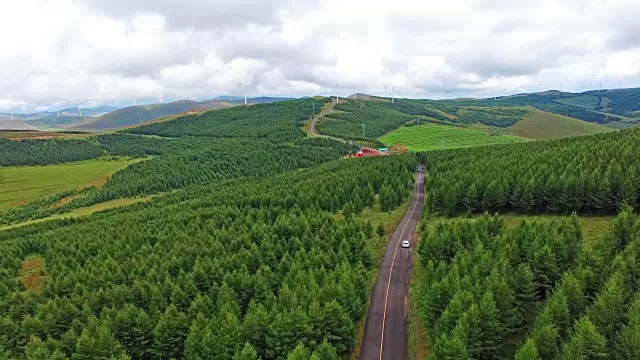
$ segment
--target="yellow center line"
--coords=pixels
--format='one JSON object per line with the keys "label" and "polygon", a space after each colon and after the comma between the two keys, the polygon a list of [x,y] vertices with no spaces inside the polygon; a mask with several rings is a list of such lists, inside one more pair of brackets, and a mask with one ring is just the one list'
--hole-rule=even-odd
{"label": "yellow center line", "polygon": [[[383,351],[384,335],[386,315],[387,305],[388,301],[388,297],[393,268],[395,261],[399,244],[402,241],[403,235],[414,213],[420,198],[420,194],[418,191],[418,196],[415,203],[410,215],[401,233],[397,243],[395,249],[390,271],[386,293],[385,300],[383,315],[382,332],[380,346],[380,350],[379,359],[382,360]],[[416,182],[419,190],[420,184],[420,175],[419,175]]]}

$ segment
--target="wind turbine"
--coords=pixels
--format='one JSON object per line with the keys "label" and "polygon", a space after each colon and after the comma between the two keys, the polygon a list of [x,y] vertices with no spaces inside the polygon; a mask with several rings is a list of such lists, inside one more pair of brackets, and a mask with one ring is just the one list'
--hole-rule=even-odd
{"label": "wind turbine", "polygon": [[246,107],[247,103],[247,94],[246,92],[248,85],[244,85],[243,83],[244,97],[244,104]]}
{"label": "wind turbine", "polygon": [[57,116],[59,119],[60,116],[59,111],[57,111]]}
{"label": "wind turbine", "polygon": [[339,86],[340,85],[336,84],[336,102],[338,105],[339,101]]}
{"label": "wind turbine", "polygon": [[560,91],[562,91],[562,87],[563,85],[561,82],[560,87]]}
{"label": "wind turbine", "polygon": [[392,87],[392,98],[391,100],[393,100],[390,102],[394,103],[394,95],[395,89],[396,88]]}
{"label": "wind turbine", "polygon": [[137,104],[136,105],[136,100],[137,99],[133,98],[133,105],[136,106]]}
{"label": "wind turbine", "polygon": [[11,118],[12,122],[14,120],[14,116],[12,112],[11,114]]}
{"label": "wind turbine", "polygon": [[82,115],[81,109],[82,108],[78,107],[79,113],[80,118]]}

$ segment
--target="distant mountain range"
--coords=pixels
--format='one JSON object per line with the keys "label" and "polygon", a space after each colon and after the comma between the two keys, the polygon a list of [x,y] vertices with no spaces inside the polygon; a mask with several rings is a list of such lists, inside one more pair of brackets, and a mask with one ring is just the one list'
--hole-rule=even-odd
{"label": "distant mountain range", "polygon": [[[127,107],[116,110],[98,117],[93,117],[64,128],[71,130],[96,131],[114,129],[130,126],[161,118],[178,114],[193,110],[204,111],[221,109],[245,104],[244,103],[244,98],[235,97],[235,100],[226,101],[216,100],[203,101],[199,102],[188,100],[184,100],[163,104],[140,105]],[[273,102],[289,100],[289,98],[256,97],[247,100],[249,104],[269,103]],[[230,96],[217,98],[224,98],[233,99],[234,97]]]}
{"label": "distant mountain range", "polygon": [[[140,105],[121,108],[110,106],[103,106],[88,108],[71,107],[57,111],[46,111],[23,114],[12,114],[15,120],[11,121],[11,113],[0,113],[0,130],[71,130],[96,131],[114,129],[135,125],[144,122],[193,110],[204,111],[226,108],[245,104],[243,97],[225,95],[217,97],[211,100],[203,101],[182,100],[168,103]],[[258,97],[248,99],[248,104],[256,104],[290,100],[290,98],[270,97]]]}

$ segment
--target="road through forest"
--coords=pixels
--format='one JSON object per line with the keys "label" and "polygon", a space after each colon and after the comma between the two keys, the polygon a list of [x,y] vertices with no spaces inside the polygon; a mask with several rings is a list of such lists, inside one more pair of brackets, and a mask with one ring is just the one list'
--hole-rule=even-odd
{"label": "road through forest", "polygon": [[[387,247],[372,294],[369,310],[365,325],[364,334],[360,350],[360,360],[406,360],[406,303],[409,274],[415,242],[413,238],[415,231],[423,210],[424,200],[424,168],[421,164],[423,171],[417,174],[414,190],[410,204],[402,220],[392,235]],[[411,248],[401,248],[401,240],[410,240]]]}

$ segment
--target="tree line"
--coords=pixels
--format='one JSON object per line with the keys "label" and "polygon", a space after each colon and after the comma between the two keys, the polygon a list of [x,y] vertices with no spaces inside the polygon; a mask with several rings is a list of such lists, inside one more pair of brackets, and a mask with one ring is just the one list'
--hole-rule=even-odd
{"label": "tree line", "polygon": [[431,152],[426,155],[427,168],[430,175],[427,180],[428,206],[431,211],[452,215],[465,212],[504,211],[567,213],[574,211],[585,213],[616,213],[625,204],[636,207],[639,203],[640,161],[635,151],[640,145],[640,130],[625,130],[591,136],[550,141],[512,144],[499,146],[476,148],[472,151],[464,149]]}
{"label": "tree line", "polygon": [[397,103],[355,100],[351,100],[336,105],[336,110],[341,111],[338,113],[333,113],[326,116],[321,119],[318,124],[318,130],[320,133],[345,139],[371,141],[399,127],[403,124],[415,118],[415,116],[402,111],[407,109],[405,105]]}
{"label": "tree line", "polygon": [[103,149],[94,141],[90,141],[86,139],[30,139],[12,140],[0,138],[0,166],[25,166],[54,164],[84,160],[99,158],[103,154]]}

